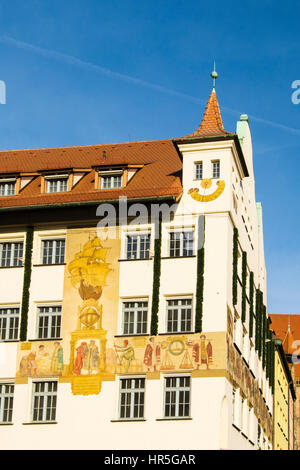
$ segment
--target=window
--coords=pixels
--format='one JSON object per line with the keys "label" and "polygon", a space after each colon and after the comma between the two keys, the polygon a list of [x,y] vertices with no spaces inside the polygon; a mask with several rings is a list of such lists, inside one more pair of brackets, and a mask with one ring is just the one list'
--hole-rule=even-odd
{"label": "window", "polygon": [[194,234],[191,230],[190,232],[169,232],[169,256],[172,257],[189,256],[193,256],[194,252],[193,245],[194,247],[194,242],[193,238]]}
{"label": "window", "polygon": [[259,423],[258,422],[257,433],[257,445],[260,450],[261,448],[261,442],[262,436],[261,427]]}
{"label": "window", "polygon": [[101,189],[110,189],[121,188],[122,186],[122,172],[110,172],[106,174],[102,173],[99,173],[99,174],[101,178]]}
{"label": "window", "polygon": [[164,412],[164,416],[177,418],[182,417],[189,417],[190,413],[190,377],[165,377],[165,389]]}
{"label": "window", "polygon": [[203,177],[203,163],[201,162],[197,163],[195,163],[195,179],[202,179]]}
{"label": "window", "polygon": [[233,195],[233,206],[236,213],[237,213],[237,211],[238,207],[236,198],[234,194]]}
{"label": "window", "polygon": [[191,331],[192,327],[192,299],[173,299],[167,301],[167,333],[178,332],[187,332]]}
{"label": "window", "polygon": [[126,242],[127,240],[127,259],[149,259],[150,239],[150,234],[141,234],[137,235],[127,235]]}
{"label": "window", "polygon": [[136,302],[123,302],[123,335],[134,334],[147,334],[147,323],[148,301],[140,301]]}
{"label": "window", "polygon": [[32,417],[32,422],[51,422],[55,421],[56,415],[57,393],[57,381],[52,381],[50,382],[34,382],[33,385]]}
{"label": "window", "polygon": [[13,404],[14,390],[14,384],[0,384],[0,422],[3,423],[11,423],[12,421]]}
{"label": "window", "polygon": [[59,338],[61,333],[61,306],[42,306],[38,308],[37,339],[42,339]]}
{"label": "window", "polygon": [[213,161],[212,164],[212,178],[219,178],[220,176],[220,162],[218,159],[217,161]]}
{"label": "window", "polygon": [[15,195],[16,181],[14,180],[0,180],[0,196],[10,196]]}
{"label": "window", "polygon": [[250,441],[254,443],[255,439],[255,426],[254,428],[255,421],[255,417],[253,408],[251,408],[249,414],[249,437]]}
{"label": "window", "polygon": [[42,264],[63,264],[65,260],[65,240],[63,239],[58,239],[56,240],[42,240]]}
{"label": "window", "polygon": [[236,391],[233,387],[232,394],[232,420],[233,424],[236,424],[237,420],[237,415],[236,417],[237,412],[236,408],[236,399],[237,401],[236,395]]}
{"label": "window", "polygon": [[241,407],[242,401],[239,389],[233,389],[233,394],[232,399],[233,399],[232,403],[233,407],[233,423],[240,431],[241,427],[241,422],[242,418],[241,413]]}
{"label": "window", "polygon": [[23,264],[23,242],[3,242],[1,243],[0,244],[0,266],[3,267],[22,266]]}
{"label": "window", "polygon": [[60,176],[55,177],[46,177],[47,187],[47,193],[51,193],[64,192],[68,191],[68,176]]}
{"label": "window", "polygon": [[19,308],[0,308],[0,340],[3,341],[17,340],[19,333]]}
{"label": "window", "polygon": [[145,387],[145,378],[131,378],[129,379],[121,379],[120,397],[119,418],[122,419],[142,419],[144,416],[144,409]]}

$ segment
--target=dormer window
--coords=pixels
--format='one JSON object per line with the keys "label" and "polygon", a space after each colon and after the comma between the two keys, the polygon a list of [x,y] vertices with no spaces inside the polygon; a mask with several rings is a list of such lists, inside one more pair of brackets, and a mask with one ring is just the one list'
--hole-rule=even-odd
{"label": "dormer window", "polygon": [[45,176],[46,184],[46,192],[49,193],[53,193],[64,192],[68,191],[68,175],[49,175]]}
{"label": "dormer window", "polygon": [[103,189],[112,189],[121,188],[122,186],[122,178],[123,174],[122,170],[113,170],[111,171],[99,172],[100,181],[100,188]]}
{"label": "dormer window", "polygon": [[11,196],[15,195],[16,191],[16,179],[14,178],[10,178],[8,179],[1,179],[0,182],[0,196]]}

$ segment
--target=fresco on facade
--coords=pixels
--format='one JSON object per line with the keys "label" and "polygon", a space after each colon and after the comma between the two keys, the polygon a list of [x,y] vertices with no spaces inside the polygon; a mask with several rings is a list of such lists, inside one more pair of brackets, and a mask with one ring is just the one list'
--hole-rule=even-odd
{"label": "fresco on facade", "polygon": [[87,341],[83,341],[79,340],[75,346],[76,355],[75,356],[73,371],[72,371],[74,375],[82,375],[95,374],[99,373],[100,367],[100,341],[91,339]]}
{"label": "fresco on facade", "polygon": [[81,300],[77,306],[77,324],[76,329],[71,332],[69,373],[72,377],[72,393],[81,393],[84,386],[84,394],[89,392],[84,385],[82,381],[82,377],[98,376],[98,381],[89,381],[91,389],[91,393],[98,393],[101,389],[101,381],[106,373],[106,368],[107,330],[103,328],[103,307],[102,296],[108,283],[107,278],[113,270],[107,258],[111,245],[104,246],[104,242],[96,235],[89,238],[73,256],[67,267],[67,271],[70,276],[70,280],[73,288],[77,291]]}
{"label": "fresco on facade", "polygon": [[157,378],[161,372],[189,371],[199,376],[208,376],[218,370],[224,375],[226,368],[226,332],[206,332],[194,334],[169,334],[153,336],[116,336],[118,332],[120,240],[116,237],[110,237],[104,232],[99,234],[95,229],[68,229],[66,241],[66,262],[63,293],[61,341],[34,341],[21,344],[17,360],[18,366],[18,376],[23,377],[46,376],[57,376],[65,382],[71,382],[71,389],[74,394],[91,394],[100,393],[102,380],[115,380],[116,374],[129,373],[143,373],[149,378]]}
{"label": "fresco on facade", "polygon": [[225,351],[224,333],[208,333],[206,334],[198,334],[177,336],[167,335],[161,335],[153,337],[138,337],[116,338],[113,351],[107,357],[107,366],[108,370],[118,373],[145,372],[150,372],[192,370],[207,371],[211,369],[224,369],[225,363],[222,356]]}
{"label": "fresco on facade", "polygon": [[21,351],[19,358],[19,363],[17,369],[17,376],[25,377],[26,376],[61,376],[64,372],[64,366],[63,349],[60,341],[55,341],[51,342],[37,342],[29,343],[27,351]]}

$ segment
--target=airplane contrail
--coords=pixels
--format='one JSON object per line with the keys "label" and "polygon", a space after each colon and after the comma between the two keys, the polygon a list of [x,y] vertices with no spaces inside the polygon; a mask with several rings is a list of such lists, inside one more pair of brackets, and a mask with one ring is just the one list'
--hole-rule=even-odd
{"label": "airplane contrail", "polygon": [[[167,94],[183,98],[198,104],[201,103],[206,103],[207,100],[202,99],[150,82],[125,74],[113,71],[105,67],[80,59],[76,57],[52,50],[40,47],[26,42],[20,41],[5,35],[0,35],[0,43],[10,45],[47,57],[72,65],[84,68],[89,68],[115,79],[129,82],[137,85],[145,87]],[[282,124],[251,115],[247,115],[251,120],[289,132],[300,135],[300,129],[295,128]],[[241,111],[226,107],[220,106],[221,110],[234,115],[240,115]]]}

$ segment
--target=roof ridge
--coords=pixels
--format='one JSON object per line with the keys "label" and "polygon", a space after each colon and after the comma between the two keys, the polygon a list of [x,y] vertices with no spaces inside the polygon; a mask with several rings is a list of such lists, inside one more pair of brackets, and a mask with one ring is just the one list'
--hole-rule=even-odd
{"label": "roof ridge", "polygon": [[107,147],[119,145],[129,145],[146,143],[163,142],[172,142],[172,137],[167,139],[146,140],[140,141],[134,141],[114,143],[96,144],[84,145],[62,146],[52,147],[32,148],[18,149],[4,150],[0,150],[0,155],[4,153],[18,152],[37,151],[57,150],[62,149],[62,150],[67,149],[86,148]]}

